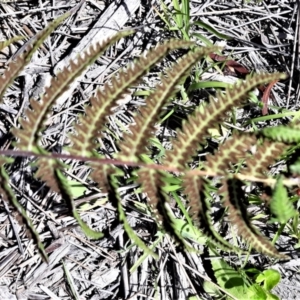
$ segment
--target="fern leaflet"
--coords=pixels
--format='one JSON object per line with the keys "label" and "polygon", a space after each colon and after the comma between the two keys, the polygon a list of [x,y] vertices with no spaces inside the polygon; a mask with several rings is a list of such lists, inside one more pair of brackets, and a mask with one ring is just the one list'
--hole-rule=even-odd
{"label": "fern leaflet", "polygon": [[289,199],[288,195],[287,190],[283,184],[283,180],[282,176],[280,176],[277,181],[272,197],[272,199],[270,203],[270,209],[272,213],[276,216],[276,221],[277,219],[279,223],[283,224],[287,223],[290,218],[294,217],[297,213],[298,212],[294,209],[293,205]]}

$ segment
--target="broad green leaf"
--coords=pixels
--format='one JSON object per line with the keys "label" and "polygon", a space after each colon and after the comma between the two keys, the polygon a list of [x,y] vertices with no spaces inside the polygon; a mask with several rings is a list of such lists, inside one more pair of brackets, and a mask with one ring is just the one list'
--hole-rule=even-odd
{"label": "broad green leaf", "polygon": [[[248,287],[242,275],[238,272],[225,261],[221,259],[211,259],[212,268],[218,284],[229,293],[229,294],[238,299],[248,299],[247,297],[248,291]],[[217,255],[212,250],[209,251],[215,255]]]}
{"label": "broad green leaf", "polygon": [[267,293],[267,299],[265,300],[279,300],[281,299],[277,296],[271,293]]}
{"label": "broad green leaf", "polygon": [[125,231],[130,239],[148,255],[152,256],[153,258],[158,259],[158,255],[153,251],[139,238],[131,227],[126,218],[126,217],[121,201],[120,196],[117,191],[118,185],[117,180],[117,176],[115,175],[111,175],[109,179],[110,188],[109,193],[109,200],[111,196],[112,197],[115,203],[119,216],[119,220],[123,225]]}
{"label": "broad green leaf", "polygon": [[219,288],[211,282],[209,281],[204,281],[203,286],[204,289],[206,293],[208,293],[210,296],[215,297],[222,297],[222,293],[221,293]]}
{"label": "broad green leaf", "polygon": [[279,272],[276,270],[270,269],[264,271],[257,276],[256,281],[258,283],[263,283],[263,287],[267,290],[270,291],[280,282],[281,276]]}
{"label": "broad green leaf", "polygon": [[195,83],[189,86],[188,91],[189,92],[200,89],[207,88],[227,88],[231,85],[229,83],[216,81],[203,81],[201,82]]}
{"label": "broad green leaf", "polygon": [[[247,294],[248,298],[246,299],[253,300],[267,300],[268,298],[267,294],[261,286],[257,284],[253,284],[248,288],[248,292]],[[241,299],[240,297],[239,299]]]}
{"label": "broad green leaf", "polygon": [[180,233],[181,234],[183,238],[192,240],[192,241],[202,245],[206,245],[205,244],[207,240],[207,237],[203,236],[203,235],[195,226],[191,225],[185,221],[180,219],[175,219],[174,217],[173,221],[175,226],[176,231]]}
{"label": "broad green leaf", "polygon": [[290,168],[291,172],[296,174],[300,174],[300,160],[298,159],[294,164],[290,166]]}

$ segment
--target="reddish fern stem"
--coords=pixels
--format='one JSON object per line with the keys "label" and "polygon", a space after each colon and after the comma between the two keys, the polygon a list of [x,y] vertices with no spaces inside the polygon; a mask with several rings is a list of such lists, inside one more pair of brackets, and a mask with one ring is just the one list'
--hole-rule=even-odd
{"label": "reddish fern stem", "polygon": [[[184,171],[174,167],[163,165],[154,164],[150,164],[138,162],[127,161],[115,159],[100,158],[94,157],[86,157],[74,155],[57,153],[39,154],[30,151],[14,150],[0,150],[0,155],[8,156],[21,157],[34,157],[54,159],[72,159],[85,162],[90,161],[96,162],[100,164],[109,164],[117,166],[121,166],[144,167],[159,170],[167,171],[172,172],[189,174],[191,176],[195,175],[206,176],[224,176],[224,174],[218,174],[214,172],[202,171],[197,169]],[[245,174],[227,174],[227,178],[234,178],[242,180],[247,180],[253,182],[260,182],[272,186],[276,184],[276,179],[268,178],[259,178]],[[300,186],[300,177],[292,177],[283,180],[283,184],[286,186]]]}

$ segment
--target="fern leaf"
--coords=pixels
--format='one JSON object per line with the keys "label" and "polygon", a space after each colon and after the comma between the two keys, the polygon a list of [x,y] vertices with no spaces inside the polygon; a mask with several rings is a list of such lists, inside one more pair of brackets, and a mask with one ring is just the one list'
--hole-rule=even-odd
{"label": "fern leaf", "polygon": [[266,173],[269,166],[275,163],[276,161],[284,152],[288,147],[288,146],[282,143],[277,142],[273,142],[265,140],[262,145],[258,145],[255,153],[246,161],[247,167],[240,172],[243,174],[247,174],[259,178],[266,177]]}
{"label": "fern leaf", "polygon": [[72,193],[71,188],[66,177],[65,177],[59,169],[55,169],[55,178],[57,182],[57,185],[60,191],[60,194],[65,201],[69,208],[69,210],[77,221],[86,236],[91,238],[94,239],[99,239],[103,237],[103,233],[96,231],[92,230],[81,218],[77,211],[72,197]]}
{"label": "fern leaf", "polygon": [[163,223],[163,216],[160,212],[158,208],[158,204],[160,201],[159,192],[158,190],[160,186],[163,186],[163,182],[160,177],[156,170],[150,169],[141,169],[138,171],[138,175],[137,182],[141,184],[142,186],[142,190],[147,194],[148,198],[149,205],[156,220],[161,227]]}
{"label": "fern leaf", "polygon": [[254,228],[249,219],[246,209],[243,204],[244,192],[241,187],[242,186],[242,182],[236,179],[228,179],[227,181],[223,180],[224,184],[220,191],[220,194],[223,194],[223,203],[225,207],[228,207],[229,211],[229,217],[232,224],[236,225],[239,234],[258,251],[269,256],[281,259],[289,259],[289,257],[283,254],[279,253],[272,243],[263,236]]}
{"label": "fern leaf", "polygon": [[203,234],[209,238],[211,243],[225,251],[229,251],[242,252],[239,248],[235,247],[226,241],[214,230],[211,219],[210,212],[210,205],[208,200],[205,196],[203,190],[205,188],[205,184],[200,177],[194,176],[184,175],[183,182],[184,192],[188,197],[190,209],[190,213],[192,218],[197,226],[199,226]]}
{"label": "fern leaf", "polygon": [[198,148],[200,143],[203,143],[208,135],[207,130],[213,128],[222,121],[227,111],[238,105],[248,97],[248,93],[257,86],[264,83],[285,78],[285,74],[275,73],[273,74],[257,74],[252,77],[248,77],[244,82],[239,82],[227,88],[225,94],[218,92],[217,95],[218,101],[212,101],[204,110],[200,107],[196,109],[194,115],[188,117],[187,121],[183,123],[182,130],[178,130],[176,139],[173,144],[173,150],[171,150],[166,153],[166,164],[174,167],[183,169]]}
{"label": "fern leaf", "polygon": [[30,61],[34,53],[51,33],[58,27],[60,23],[70,15],[70,12],[68,12],[63,15],[57,18],[52,22],[44,29],[39,33],[38,33],[36,37],[27,47],[24,52],[17,57],[15,61],[10,62],[7,69],[4,72],[0,78],[0,101],[1,101],[6,90],[11,84],[18,75]]}
{"label": "fern leaf", "polygon": [[287,223],[290,218],[294,217],[297,213],[292,203],[289,199],[287,191],[283,184],[283,180],[282,176],[280,176],[277,181],[270,204],[270,209],[272,213],[276,216],[276,221],[277,219],[279,223],[283,224]]}
{"label": "fern leaf", "polygon": [[158,122],[161,110],[167,101],[177,92],[178,86],[188,74],[192,66],[202,57],[219,49],[218,47],[209,47],[205,48],[203,47],[193,51],[191,51],[183,57],[166,72],[166,76],[162,77],[160,85],[157,85],[153,93],[150,94],[145,101],[147,105],[143,106],[140,110],[140,112],[135,119],[135,124],[129,127],[129,132],[124,134],[122,143],[120,146],[121,151],[118,157],[133,161],[138,161],[138,156],[145,153],[145,147],[147,144],[149,139],[155,130],[154,125]]}
{"label": "fern leaf", "polygon": [[138,177],[137,181],[142,185],[142,190],[147,194],[150,207],[158,224],[170,234],[180,245],[184,245],[189,250],[191,250],[189,246],[185,242],[178,229],[167,207],[168,203],[167,199],[167,195],[163,192],[162,188],[164,185],[163,179],[163,174],[156,170],[150,169],[140,169],[138,172]]}
{"label": "fern leaf", "polygon": [[147,73],[149,69],[166,55],[170,51],[178,48],[189,47],[194,43],[177,40],[171,40],[158,46],[147,53],[147,55],[142,57],[130,66],[124,69],[111,79],[111,82],[107,82],[104,86],[103,90],[98,90],[95,97],[90,98],[91,106],[87,107],[85,111],[85,116],[81,116],[79,123],[75,125],[75,131],[77,135],[69,136],[73,146],[68,150],[73,154],[84,156],[92,156],[92,151],[96,146],[94,142],[96,138],[100,137],[99,133],[105,122],[107,116],[111,114],[112,107],[116,105],[116,101],[122,98],[126,94],[130,93],[128,89],[132,85],[137,83],[140,78]]}
{"label": "fern leaf", "polygon": [[119,216],[119,221],[123,224],[124,228],[125,231],[130,239],[139,247],[144,250],[146,254],[150,255],[156,259],[158,259],[158,256],[148,247],[145,244],[135,233],[127,221],[125,213],[123,209],[120,197],[117,191],[117,186],[118,188],[116,176],[112,175],[111,177],[110,175],[109,186],[110,184],[109,193],[109,197],[112,203],[114,203],[117,208]]}
{"label": "fern leaf", "polygon": [[40,102],[32,99],[30,102],[32,110],[28,109],[26,113],[27,119],[22,119],[21,122],[22,129],[13,128],[12,133],[19,139],[18,146],[21,150],[31,151],[35,151],[40,138],[39,134],[43,129],[51,108],[54,103],[68,88],[75,78],[79,76],[89,65],[96,61],[99,56],[104,52],[107,47],[114,43],[122,37],[132,33],[132,31],[128,31],[119,33],[102,43],[98,43],[95,47],[91,46],[88,51],[85,51],[84,55],[78,57],[77,62],[73,61],[70,62],[70,67],[65,67],[57,76],[52,78],[50,86],[46,88],[45,93]]}
{"label": "fern leaf", "polygon": [[254,135],[249,135],[245,134],[241,135],[240,134],[236,134],[229,138],[228,138],[224,144],[220,146],[220,148],[212,155],[210,154],[206,156],[207,162],[205,166],[206,169],[213,172],[217,174],[226,174],[231,167],[231,165],[237,163],[240,159],[245,157],[246,152],[251,146],[256,144],[257,140]]}
{"label": "fern leaf", "polygon": [[299,143],[300,141],[300,133],[299,128],[295,127],[283,126],[275,126],[277,127],[272,127],[263,129],[262,131],[262,135],[271,139],[279,142],[290,143]]}
{"label": "fern leaf", "polygon": [[15,196],[14,192],[11,188],[9,182],[9,177],[3,165],[8,162],[6,158],[0,158],[0,194],[4,200],[11,204],[15,209],[18,214],[22,218],[16,218],[20,223],[22,219],[23,221],[21,225],[24,223],[27,229],[27,233],[30,233],[29,238],[33,237],[33,238],[37,245],[39,253],[41,257],[44,261],[48,262],[48,257],[44,248],[43,244],[40,239],[40,237],[38,233],[35,229],[33,224],[30,218],[24,209],[18,201]]}

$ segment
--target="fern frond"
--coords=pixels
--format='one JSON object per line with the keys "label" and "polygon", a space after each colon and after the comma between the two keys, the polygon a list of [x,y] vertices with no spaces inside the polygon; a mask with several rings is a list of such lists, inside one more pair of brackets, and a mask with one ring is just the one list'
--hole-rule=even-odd
{"label": "fern frond", "polygon": [[165,104],[178,90],[178,86],[187,75],[193,65],[201,58],[219,49],[219,47],[209,47],[207,48],[201,48],[191,51],[174,64],[167,72],[165,76],[161,76],[161,83],[155,87],[155,90],[145,100],[146,105],[140,108],[140,112],[135,118],[135,124],[129,127],[129,132],[124,134],[123,141],[120,145],[121,150],[118,156],[120,159],[124,158],[131,161],[138,161],[138,156],[145,153],[147,142],[148,144],[149,139],[155,130],[154,125],[158,122],[161,111],[162,108]]}
{"label": "fern frond", "polygon": [[21,150],[36,151],[36,147],[40,138],[39,134],[43,129],[49,113],[52,106],[59,97],[67,90],[69,86],[74,80],[77,77],[104,52],[107,47],[114,43],[122,37],[126,36],[132,33],[132,31],[128,31],[119,33],[102,43],[99,43],[95,46],[91,46],[88,51],[85,51],[84,55],[78,57],[77,62],[71,61],[69,67],[65,67],[57,76],[52,78],[50,86],[45,89],[45,93],[40,102],[32,99],[30,102],[32,110],[28,109],[26,113],[27,119],[22,119],[21,122],[22,129],[13,128],[12,133],[19,139],[18,146]]}
{"label": "fern frond", "polygon": [[232,224],[236,225],[239,234],[258,251],[269,256],[282,259],[289,259],[289,257],[283,254],[279,253],[272,243],[263,236],[259,234],[256,228],[254,228],[249,219],[246,209],[243,204],[244,192],[241,187],[242,187],[242,182],[236,179],[228,179],[227,181],[223,179],[223,186],[220,191],[223,196],[223,203],[225,207],[228,207],[229,211],[229,217]]}
{"label": "fern frond", "polygon": [[205,165],[205,169],[221,175],[226,174],[231,167],[231,165],[237,163],[240,159],[245,158],[246,152],[251,146],[256,144],[257,140],[254,135],[240,134],[234,134],[233,136],[227,139],[225,143],[221,145],[219,149],[213,154],[208,154],[206,157],[207,162]]}
{"label": "fern frond", "polygon": [[11,204],[14,208],[18,215],[17,220],[21,223],[20,226],[24,223],[27,229],[27,233],[30,239],[33,238],[38,247],[39,254],[40,254],[44,261],[48,262],[48,257],[43,245],[41,241],[38,233],[35,229],[33,224],[30,218],[27,214],[25,210],[16,198],[14,192],[11,188],[9,182],[9,177],[3,165],[9,161],[5,158],[0,157],[0,194],[4,200]]}
{"label": "fern frond", "polygon": [[296,127],[298,126],[289,127],[291,126],[284,126],[280,126],[272,127],[263,129],[261,133],[262,133],[262,135],[266,137],[279,142],[290,143],[300,143],[300,132],[299,128]]}
{"label": "fern frond", "polygon": [[38,33],[36,37],[26,48],[24,52],[17,57],[15,61],[10,62],[7,69],[4,72],[0,78],[0,104],[6,90],[12,83],[19,74],[30,61],[34,53],[51,33],[58,27],[60,23],[70,15],[70,12],[68,12],[63,15],[57,18],[52,22],[44,29],[39,33]]}
{"label": "fern frond", "polygon": [[243,174],[247,174],[259,178],[265,177],[269,166],[275,163],[288,147],[288,146],[282,143],[277,142],[273,142],[266,140],[264,140],[262,145],[258,145],[255,153],[246,161],[247,167],[240,172]]}
{"label": "fern frond", "polygon": [[90,99],[92,105],[86,108],[85,115],[80,117],[79,122],[74,128],[78,135],[71,135],[70,138],[73,144],[69,151],[74,154],[88,157],[92,155],[92,150],[97,147],[94,143],[95,139],[100,137],[100,129],[104,126],[106,118],[111,114],[111,108],[116,105],[116,101],[121,99],[126,94],[130,93],[129,89],[132,85],[137,83],[140,78],[147,73],[149,69],[165,56],[168,52],[179,48],[190,47],[194,43],[177,40],[170,40],[149,51],[146,55],[135,62],[130,66],[120,72],[111,79],[111,82],[108,82],[104,85],[103,90],[98,90],[95,96]]}
{"label": "fern frond", "polygon": [[285,78],[285,75],[280,73],[275,73],[273,74],[257,74],[252,77],[248,76],[244,82],[239,82],[227,88],[224,94],[220,92],[217,93],[218,102],[213,101],[203,109],[199,106],[193,115],[188,117],[187,121],[183,123],[182,130],[178,130],[176,139],[173,144],[173,150],[168,151],[166,154],[166,158],[165,163],[174,167],[183,169],[198,148],[200,143],[203,143],[208,135],[207,130],[215,127],[218,123],[222,121],[227,111],[228,111],[239,104],[247,98],[250,91],[259,85],[268,82]]}
{"label": "fern frond", "polygon": [[241,252],[240,248],[235,247],[226,241],[214,230],[211,219],[210,212],[210,204],[208,199],[204,194],[203,189],[205,189],[205,184],[204,179],[194,176],[185,175],[183,178],[183,183],[184,193],[188,196],[187,198],[189,202],[190,210],[190,214],[193,220],[197,226],[201,229],[203,234],[209,238],[211,243],[225,251],[231,252],[233,251],[237,252]]}
{"label": "fern frond", "polygon": [[295,216],[297,213],[292,203],[289,199],[288,195],[287,190],[283,184],[283,180],[282,176],[280,176],[277,181],[272,197],[270,204],[270,209],[272,213],[276,216],[276,219],[279,223],[284,224],[288,222],[288,220]]}

